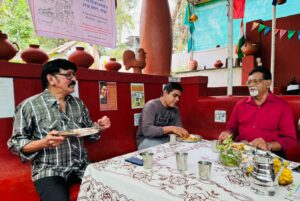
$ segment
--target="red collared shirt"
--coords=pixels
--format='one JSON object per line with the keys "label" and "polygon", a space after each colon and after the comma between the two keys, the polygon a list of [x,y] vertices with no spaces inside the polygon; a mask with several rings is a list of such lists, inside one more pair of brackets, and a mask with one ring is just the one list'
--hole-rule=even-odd
{"label": "red collared shirt", "polygon": [[277,141],[285,152],[289,148],[290,148],[296,144],[296,131],[292,111],[290,107],[287,102],[283,100],[271,93],[269,93],[265,102],[260,106],[256,105],[252,97],[247,98],[238,102],[234,108],[231,115],[229,122],[227,124],[227,129],[237,137],[237,141],[241,141],[245,140],[249,142],[257,138],[263,138],[266,142]]}

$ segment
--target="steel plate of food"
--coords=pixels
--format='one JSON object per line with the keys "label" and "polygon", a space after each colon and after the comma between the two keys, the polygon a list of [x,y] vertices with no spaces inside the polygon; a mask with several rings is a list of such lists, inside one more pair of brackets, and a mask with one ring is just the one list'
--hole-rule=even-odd
{"label": "steel plate of food", "polygon": [[58,134],[65,136],[72,136],[81,137],[95,134],[99,133],[99,129],[92,127],[90,128],[81,128],[68,130],[62,131]]}
{"label": "steel plate of food", "polygon": [[189,134],[189,136],[185,137],[177,137],[177,141],[183,142],[187,142],[192,143],[197,142],[203,139],[202,138],[200,135],[194,134]]}

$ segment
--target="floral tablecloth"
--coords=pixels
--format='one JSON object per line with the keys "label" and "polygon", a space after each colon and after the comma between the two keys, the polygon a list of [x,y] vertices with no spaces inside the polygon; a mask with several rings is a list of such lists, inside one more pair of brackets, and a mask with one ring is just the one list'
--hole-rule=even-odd
{"label": "floral tablecloth", "polygon": [[[255,194],[251,191],[249,178],[238,168],[231,168],[222,166],[219,162],[217,153],[212,152],[211,143],[205,140],[195,143],[178,143],[175,145],[163,144],[146,150],[154,153],[154,161],[153,168],[148,170],[143,168],[142,166],[138,166],[125,162],[125,159],[131,156],[138,156],[140,152],[135,152],[117,157],[107,160],[91,164],[87,168],[80,187],[78,201],[85,200],[98,200],[139,201],[174,201],[178,200],[191,201],[213,200],[232,201],[236,200],[241,201],[277,200],[284,201],[298,200],[292,192],[295,187],[300,181],[300,174],[294,172],[294,184],[286,187],[281,186],[277,188],[275,196],[269,197]],[[206,181],[200,180],[198,174],[198,160],[207,160],[213,163],[210,181]],[[175,151],[183,151],[188,152],[188,170],[181,174],[176,167]]]}

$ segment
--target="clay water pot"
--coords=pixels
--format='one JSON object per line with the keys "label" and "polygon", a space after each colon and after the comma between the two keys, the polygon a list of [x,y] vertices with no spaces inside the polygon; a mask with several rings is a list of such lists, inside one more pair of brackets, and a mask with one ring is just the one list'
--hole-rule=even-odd
{"label": "clay water pot", "polygon": [[[140,45],[147,53],[146,62],[146,66],[143,70],[144,75],[145,74],[160,75],[169,76],[171,71],[172,49],[173,51],[172,28],[172,21],[171,17],[169,4],[168,0],[143,0],[142,5],[140,19]],[[138,68],[137,71],[141,71]]]}
{"label": "clay water pot", "polygon": [[260,45],[256,43],[246,42],[242,48],[241,49],[241,50],[245,56],[254,55],[258,53]]}
{"label": "clay water pot", "polygon": [[214,63],[214,67],[216,68],[220,68],[224,65],[223,64],[221,60],[218,60]]}
{"label": "clay water pot", "polygon": [[84,47],[76,47],[76,50],[73,52],[68,56],[68,60],[74,63],[75,63],[75,65],[79,67],[83,67],[87,68],[91,66],[94,62],[94,58],[88,53],[85,50],[84,52]]}
{"label": "clay water pot", "polygon": [[110,60],[105,64],[105,68],[109,71],[117,71],[121,68],[121,64],[115,60],[117,59],[115,58],[110,58]]}
{"label": "clay water pot", "polygon": [[189,63],[189,70],[197,70],[198,64],[199,63],[195,60],[190,60]]}
{"label": "clay water pot", "polygon": [[31,44],[30,43],[29,48],[28,48],[21,53],[21,57],[26,63],[43,64],[47,62],[49,58],[49,57],[44,51],[39,48],[40,47],[39,45]]}
{"label": "clay water pot", "polygon": [[12,43],[8,41],[8,39],[7,34],[5,34],[0,31],[0,60],[3,60],[8,61],[14,57],[16,55],[19,50],[19,46],[15,43],[14,42]]}

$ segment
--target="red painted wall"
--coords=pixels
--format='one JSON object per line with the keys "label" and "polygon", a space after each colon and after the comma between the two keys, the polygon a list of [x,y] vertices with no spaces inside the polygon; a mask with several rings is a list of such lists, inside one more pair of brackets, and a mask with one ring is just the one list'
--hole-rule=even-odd
{"label": "red painted wall", "polygon": [[[300,42],[296,33],[289,41],[287,37],[287,32],[281,40],[279,37],[279,32],[276,36],[275,66],[274,81],[274,86],[280,89],[281,94],[285,94],[285,89],[289,82],[296,76],[297,81],[300,82],[300,58],[299,60],[300,53]],[[253,42],[260,43],[261,47],[260,52],[260,57],[261,55],[263,65],[270,69],[271,45],[271,31],[268,35],[264,36],[263,31],[260,33],[258,33],[257,28],[251,32],[252,22],[248,22],[246,26],[246,40]],[[277,29],[296,30],[300,30],[300,14],[296,14],[298,15],[294,15],[277,19],[276,26]],[[256,22],[263,24],[270,27],[272,26],[271,20],[265,21],[256,20]]]}
{"label": "red painted wall", "polygon": [[[140,113],[142,109],[131,109],[130,83],[144,83],[145,91],[145,101],[161,96],[162,85],[168,81],[167,77],[159,76],[134,74],[132,73],[123,73],[103,71],[84,69],[86,68],[79,68],[77,77],[80,97],[89,109],[92,119],[94,120],[106,114],[111,119],[112,127],[103,133],[101,140],[95,143],[86,142],[88,150],[94,150],[89,153],[91,161],[98,161],[136,150],[135,135],[137,127],[134,126],[134,113]],[[42,88],[40,82],[41,65],[23,64],[19,64],[4,62],[0,62],[0,77],[14,77],[14,86],[15,104],[16,106],[24,99],[37,93],[41,92]],[[117,100],[118,110],[114,111],[100,111],[98,81],[108,81],[117,83]],[[20,163],[18,158],[14,156],[7,150],[6,143],[7,139],[10,137],[12,129],[12,118],[0,119],[1,143],[0,142],[1,157],[0,162],[3,162],[3,150],[8,158],[15,158],[16,162]]]}
{"label": "red painted wall", "polygon": [[[89,109],[92,119],[95,120],[100,116],[107,115],[111,120],[113,126],[102,134],[102,139],[95,143],[86,142],[86,146],[88,150],[91,161],[97,161],[102,160],[136,150],[135,135],[137,127],[133,127],[134,121],[133,114],[141,112],[141,109],[131,109],[130,83],[144,83],[146,101],[161,96],[162,84],[167,83],[167,77],[150,75],[143,75],[128,73],[122,73],[84,69],[80,68],[78,72],[79,88],[79,93],[81,98]],[[187,78],[182,78],[182,84],[184,88],[184,92],[180,104],[180,108],[184,125],[186,129],[192,133],[200,134],[206,139],[216,139],[221,131],[225,129],[225,123],[218,123],[214,122],[214,114],[215,110],[225,110],[229,119],[233,107],[237,101],[245,97],[241,96],[224,96],[225,88],[207,88],[208,77],[189,77]],[[23,188],[21,197],[25,200],[39,200],[30,178],[30,163],[22,164],[18,157],[8,151],[6,143],[11,134],[12,128],[12,118],[0,118],[0,194],[5,191],[5,196],[0,200],[18,200],[20,197],[19,190]],[[24,99],[41,91],[40,76],[41,66],[37,65],[21,64],[17,64],[0,61],[0,77],[12,77],[14,80],[14,85],[15,105],[19,104]],[[100,111],[98,82],[101,81],[111,81],[117,83],[117,98],[118,110],[114,111]],[[300,96],[281,96],[286,99],[292,107],[295,118],[295,123],[300,117]],[[297,147],[288,153],[289,159],[300,162],[300,142]],[[235,87],[233,93],[246,94],[246,87]],[[212,96],[215,92],[219,96]],[[300,137],[300,132],[298,129],[298,137]]]}

